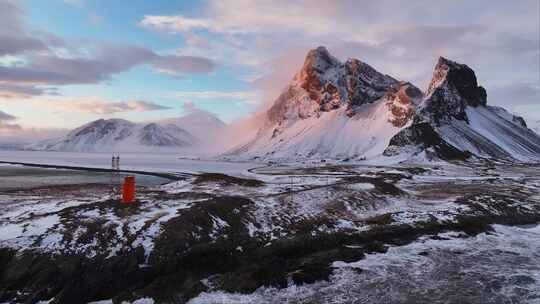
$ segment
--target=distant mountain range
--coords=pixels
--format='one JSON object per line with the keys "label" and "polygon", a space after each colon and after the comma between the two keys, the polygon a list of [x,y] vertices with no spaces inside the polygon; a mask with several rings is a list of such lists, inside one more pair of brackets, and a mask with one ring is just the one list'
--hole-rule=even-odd
{"label": "distant mountain range", "polygon": [[343,63],[334,57],[323,46],[309,52],[301,69],[266,113],[256,135],[230,150],[224,156],[230,158],[297,160],[309,158],[359,159],[382,156],[407,159],[463,159],[473,155],[479,157],[514,159],[525,161],[540,159],[540,136],[526,127],[524,119],[511,114],[502,108],[487,105],[488,98],[486,90],[478,84],[474,71],[467,66],[441,57],[436,64],[432,80],[427,91],[423,92],[411,83],[401,81],[379,72],[369,65],[356,59],[350,59]]}
{"label": "distant mountain range", "polygon": [[100,119],[81,126],[73,130],[63,137],[47,140],[26,146],[25,149],[32,150],[86,152],[128,152],[177,151],[194,148],[200,145],[204,145],[209,138],[203,135],[207,132],[211,134],[223,129],[226,124],[208,112],[197,111],[183,117],[148,123],[135,123],[121,119]]}

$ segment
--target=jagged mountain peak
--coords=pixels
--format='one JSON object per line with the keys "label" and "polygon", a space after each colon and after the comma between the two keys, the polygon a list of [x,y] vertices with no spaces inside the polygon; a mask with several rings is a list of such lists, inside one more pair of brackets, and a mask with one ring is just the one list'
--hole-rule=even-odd
{"label": "jagged mountain peak", "polygon": [[485,107],[487,104],[487,94],[485,89],[478,85],[477,79],[475,73],[469,66],[441,57],[440,57],[434,69],[433,76],[427,91],[426,96],[421,107],[423,117],[428,119],[439,125],[447,121],[455,119],[467,122],[469,121],[466,111],[466,107]]}
{"label": "jagged mountain peak", "polygon": [[286,120],[306,119],[312,117],[318,117],[323,113],[345,108],[349,117],[354,116],[358,107],[372,103],[384,96],[387,91],[393,86],[398,86],[399,82],[395,79],[379,72],[374,68],[356,59],[350,59],[343,63],[329,53],[325,47],[319,47],[308,52],[303,66],[267,113],[268,120],[272,123],[280,123]]}
{"label": "jagged mountain peak", "polygon": [[468,66],[448,59],[440,56],[434,70],[433,76],[426,95],[434,94],[436,90],[443,89],[447,89],[453,91],[458,94],[461,98],[464,105],[469,105],[474,107],[481,106],[485,106],[487,103],[487,94],[485,89],[478,84],[475,72]]}
{"label": "jagged mountain peak", "polygon": [[362,77],[366,79],[370,79],[379,80],[383,82],[392,81],[396,83],[399,82],[388,75],[384,75],[368,64],[356,58],[348,58],[344,63],[330,53],[327,48],[323,46],[320,46],[316,48],[309,50],[305,58],[303,66],[296,75],[295,80],[300,82],[308,80],[314,74],[325,75],[326,78],[338,75],[326,75],[331,69],[330,74],[334,74],[337,72],[342,72],[350,76],[358,77]]}
{"label": "jagged mountain peak", "polygon": [[328,50],[323,46],[319,46],[318,48],[310,50],[306,56],[302,70],[303,71],[316,70],[314,71],[323,72],[329,68],[340,64],[339,60],[330,54]]}
{"label": "jagged mountain peak", "polygon": [[326,76],[330,70],[336,70],[341,64],[338,59],[332,56],[325,47],[321,46],[317,48],[310,50],[306,56],[304,63],[300,71],[296,74],[292,85],[304,89],[307,93],[310,99],[319,102],[321,98],[321,89],[329,82]]}

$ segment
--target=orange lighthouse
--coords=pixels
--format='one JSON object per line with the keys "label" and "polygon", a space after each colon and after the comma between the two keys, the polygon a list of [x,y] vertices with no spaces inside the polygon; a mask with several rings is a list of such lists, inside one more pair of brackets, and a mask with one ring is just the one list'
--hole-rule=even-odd
{"label": "orange lighthouse", "polygon": [[133,203],[135,200],[135,177],[133,176],[127,176],[124,178],[123,189],[122,202],[125,203]]}

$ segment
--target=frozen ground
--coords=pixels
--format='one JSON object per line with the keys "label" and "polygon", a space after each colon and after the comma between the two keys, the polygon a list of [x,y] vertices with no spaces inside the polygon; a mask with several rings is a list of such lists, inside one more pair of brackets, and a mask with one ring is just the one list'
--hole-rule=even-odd
{"label": "frozen ground", "polygon": [[[45,187],[55,185],[84,184],[108,184],[111,180],[111,174],[104,172],[96,172],[73,170],[68,170],[45,168],[28,167],[19,165],[12,165],[0,164],[0,190],[20,189],[27,188]],[[154,186],[170,182],[169,179],[152,176],[138,175],[136,175],[137,184],[144,186]]]}
{"label": "frozen ground", "polygon": [[[479,163],[473,164],[433,164],[422,168],[409,165],[389,167],[361,165],[297,165],[263,166],[244,170],[237,177],[215,173],[194,175],[164,185],[139,188],[136,205],[123,205],[110,197],[107,186],[86,184],[60,185],[20,190],[0,191],[0,261],[4,276],[0,276],[0,300],[46,300],[53,298],[66,304],[78,295],[87,301],[153,298],[158,302],[231,303],[350,303],[353,298],[361,303],[373,303],[377,297],[389,303],[538,303],[539,279],[538,275],[540,237],[537,225],[526,228],[500,225],[537,224],[540,220],[540,169],[533,164]],[[46,292],[36,293],[36,282],[46,286]],[[26,259],[30,259],[36,268],[28,268]],[[69,262],[76,256],[78,263]]]}

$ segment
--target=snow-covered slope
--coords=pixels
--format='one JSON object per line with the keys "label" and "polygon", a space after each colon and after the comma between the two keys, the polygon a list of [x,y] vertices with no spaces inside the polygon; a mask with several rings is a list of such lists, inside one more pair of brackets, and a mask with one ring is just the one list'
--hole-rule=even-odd
{"label": "snow-covered slope", "polygon": [[197,139],[185,130],[173,124],[158,124],[154,123],[144,124],[137,124],[121,119],[100,119],[84,125],[70,132],[64,137],[44,141],[28,146],[27,149],[34,150],[61,151],[86,152],[109,152],[113,151],[120,152],[139,152],[161,150],[175,150],[192,146],[193,144],[197,143]]}
{"label": "snow-covered slope", "polygon": [[415,157],[420,154],[429,158],[466,158],[472,154],[481,157],[512,158],[524,161],[540,160],[540,137],[525,126],[524,120],[509,113],[504,109],[487,105],[487,91],[478,85],[474,71],[467,66],[441,57],[436,65],[432,81],[425,95],[413,85],[380,73],[367,64],[355,59],[341,63],[322,46],[309,52],[302,68],[264,116],[264,121],[255,136],[225,153],[227,157],[289,160],[299,160],[305,158],[363,159],[382,155],[391,156]]}

